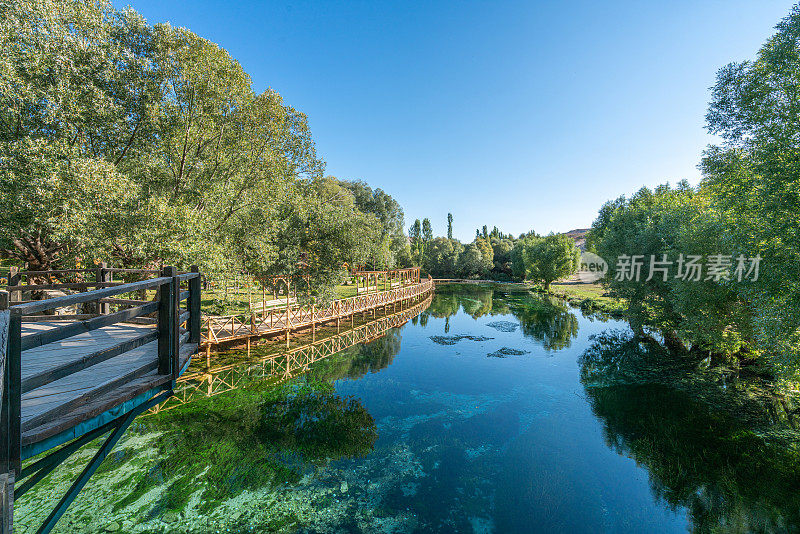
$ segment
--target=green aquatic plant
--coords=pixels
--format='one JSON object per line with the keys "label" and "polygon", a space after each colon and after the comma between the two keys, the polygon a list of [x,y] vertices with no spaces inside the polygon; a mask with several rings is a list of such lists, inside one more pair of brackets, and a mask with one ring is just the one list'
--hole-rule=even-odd
{"label": "green aquatic plant", "polygon": [[487,357],[502,358],[509,356],[519,356],[531,353],[530,351],[518,349],[507,347],[503,347],[491,353],[487,354]]}
{"label": "green aquatic plant", "polygon": [[133,488],[115,503],[116,510],[129,506],[150,490],[161,485],[166,486],[147,513],[158,514],[168,510],[182,511],[194,494],[199,493],[201,510],[209,511],[221,502],[245,491],[297,482],[308,469],[345,457],[362,456],[371,450],[377,437],[376,425],[366,409],[355,400],[338,397],[328,382],[309,382],[305,377],[280,386],[241,388],[216,398],[206,399],[148,418],[144,424],[147,430],[161,433],[153,445],[158,449],[157,461],[147,474],[140,477]]}
{"label": "green aquatic plant", "polygon": [[462,335],[439,336],[430,336],[430,339],[435,343],[441,345],[454,345],[464,339],[472,341],[481,342],[494,339],[489,337],[484,336],[480,336],[461,334]]}
{"label": "green aquatic plant", "polygon": [[334,394],[331,384],[325,383],[314,387],[305,388],[281,400],[270,401],[262,406],[262,417],[258,431],[260,438],[268,441],[274,446],[300,455],[304,461],[313,463],[346,457],[362,456],[371,450],[377,438],[377,430],[374,420],[364,407],[354,398],[343,398]]}

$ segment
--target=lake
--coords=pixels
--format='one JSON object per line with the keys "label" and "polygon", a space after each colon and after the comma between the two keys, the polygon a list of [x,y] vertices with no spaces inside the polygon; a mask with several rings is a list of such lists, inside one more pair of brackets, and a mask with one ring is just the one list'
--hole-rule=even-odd
{"label": "lake", "polygon": [[[231,390],[138,419],[56,528],[60,532],[483,532],[796,532],[800,524],[800,465],[797,397],[788,388],[705,362],[688,362],[631,340],[626,323],[593,315],[511,285],[452,285],[438,287],[430,308],[370,344],[356,346],[313,364],[307,373],[284,382],[230,375]],[[34,528],[91,455],[96,444],[69,461],[18,502],[16,517],[20,533]]]}

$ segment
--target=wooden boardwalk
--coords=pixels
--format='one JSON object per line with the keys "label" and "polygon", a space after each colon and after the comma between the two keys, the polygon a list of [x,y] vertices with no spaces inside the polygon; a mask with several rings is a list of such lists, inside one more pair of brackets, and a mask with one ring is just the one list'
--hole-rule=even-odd
{"label": "wooden boardwalk", "polygon": [[260,314],[246,314],[222,316],[209,316],[205,318],[202,330],[201,345],[210,351],[212,347],[219,344],[281,334],[288,336],[289,332],[309,328],[314,329],[316,325],[351,319],[355,314],[371,312],[382,307],[384,314],[390,307],[394,309],[402,303],[415,299],[432,291],[434,287],[433,279],[429,279],[418,281],[412,281],[407,285],[384,291],[363,294],[348,298],[335,300],[329,306],[301,305],[288,306],[281,309],[264,311]]}
{"label": "wooden boardwalk", "polygon": [[402,326],[407,322],[428,308],[432,300],[432,293],[420,296],[399,309],[378,317],[364,324],[343,330],[333,335],[317,340],[311,340],[290,350],[269,355],[255,359],[214,366],[209,361],[207,367],[196,370],[191,369],[178,379],[175,389],[175,394],[162,404],[153,408],[151,412],[156,412],[166,410],[187,404],[197,399],[211,397],[234,390],[254,380],[277,378],[282,382],[308,370],[312,364],[355,345],[371,342],[385,335],[388,330]]}
{"label": "wooden boardwalk", "polygon": [[[117,323],[52,343],[22,351],[22,380],[21,417],[22,447],[26,448],[76,425],[94,415],[99,415],[109,407],[128,400],[140,392],[156,388],[170,381],[172,377],[158,374],[158,332],[155,325],[144,325]],[[22,324],[22,339],[31,339],[34,335],[63,327],[70,323],[50,321]],[[185,344],[181,347],[178,366],[183,370],[197,348],[197,344]],[[47,383],[47,378],[58,375],[59,370],[85,368]],[[114,347],[140,345],[116,356],[111,354],[119,351]],[[98,363],[91,364],[92,357],[97,354],[106,355],[109,359],[102,360],[103,356],[97,357]]]}
{"label": "wooden boardwalk", "polygon": [[[0,503],[3,507],[0,530],[10,531],[13,514],[13,500],[22,495],[83,445],[105,434],[110,433],[101,447],[56,506],[39,531],[49,532],[137,415],[172,396],[174,383],[186,369],[200,342],[200,275],[199,271],[179,274],[172,268],[165,268],[157,277],[131,283],[109,282],[104,271],[95,283],[79,282],[59,285],[100,288],[44,300],[31,300],[9,306],[9,293],[0,291],[0,349],[2,376],[0,463]],[[155,289],[159,297],[151,303],[117,297]],[[88,306],[96,312],[42,316],[48,310]],[[20,294],[41,289],[47,284],[10,285],[9,290]],[[23,461],[42,455],[36,461],[23,466]],[[54,272],[36,273],[43,277],[52,277]],[[112,303],[120,308],[111,313]]]}
{"label": "wooden boardwalk", "polygon": [[[373,271],[364,275],[363,294],[334,301],[328,306],[290,304],[283,308],[243,316],[201,317],[201,275],[197,269],[184,274],[167,267],[160,272],[102,268],[16,273],[11,278],[7,292],[0,292],[0,419],[0,534],[11,531],[14,501],[85,444],[107,433],[107,438],[38,531],[49,532],[135,418],[172,397],[177,383],[201,346],[209,353],[213,345],[266,336],[285,334],[288,346],[290,332],[335,322],[337,327],[349,318],[353,326],[356,314],[385,317],[380,322],[299,351],[287,351],[286,363],[272,362],[286,378],[300,365],[305,366],[345,343],[371,336],[402,319],[402,314],[386,317],[420,303],[434,288],[433,279],[419,280],[418,268],[401,275],[384,274],[384,292],[370,292],[370,287],[377,287],[379,278]],[[85,290],[79,293],[41,300],[22,300],[27,295],[52,289]],[[149,276],[136,282],[113,281],[114,273]],[[46,284],[36,280],[54,280],[65,274],[74,276],[72,281]],[[157,292],[155,301],[141,300],[148,290]],[[66,315],[41,315],[75,308]],[[28,276],[28,284],[21,284],[21,276]],[[23,467],[23,461],[36,458]]]}

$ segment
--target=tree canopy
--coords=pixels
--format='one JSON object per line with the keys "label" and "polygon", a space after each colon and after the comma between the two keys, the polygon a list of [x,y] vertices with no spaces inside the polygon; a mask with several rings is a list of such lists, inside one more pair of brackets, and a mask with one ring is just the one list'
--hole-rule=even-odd
{"label": "tree canopy", "polygon": [[[637,255],[680,262],[671,273],[638,282],[611,277],[606,281],[613,294],[626,298],[636,331],[643,335],[645,326],[659,331],[665,342],[683,350],[704,351],[713,355],[746,359],[763,355],[776,371],[795,374],[800,367],[800,144],[800,112],[796,106],[800,89],[800,6],[778,24],[776,33],[759,50],[755,60],[729,64],[718,72],[706,118],[708,131],[721,137],[724,142],[708,147],[701,162],[702,180],[696,189],[682,182],[675,189],[663,185],[654,190],[642,189],[629,199],[622,197],[603,205],[587,240],[611,265],[621,256]],[[678,276],[690,254],[704,267],[724,259],[724,268],[697,278]],[[749,277],[741,277],[745,262]]]}
{"label": "tree canopy", "polygon": [[306,116],[285,103],[275,90],[254,93],[248,74],[223,48],[186,30],[165,24],[150,25],[134,10],[116,11],[108,1],[21,1],[2,4],[0,79],[3,103],[0,116],[0,254],[36,270],[102,260],[121,267],[144,268],[170,263],[184,268],[196,262],[205,270],[287,274],[301,265],[316,282],[328,283],[341,273],[341,263],[383,262],[393,265],[409,263],[401,207],[388,195],[361,182],[343,182],[323,178],[325,164],[316,152]]}

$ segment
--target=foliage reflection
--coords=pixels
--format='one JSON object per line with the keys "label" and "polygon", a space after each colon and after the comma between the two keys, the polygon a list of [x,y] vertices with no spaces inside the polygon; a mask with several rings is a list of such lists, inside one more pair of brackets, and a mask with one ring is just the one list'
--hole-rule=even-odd
{"label": "foliage reflection", "polygon": [[599,336],[581,358],[581,380],[594,413],[602,423],[606,441],[609,447],[648,468],[653,494],[674,509],[686,507],[694,532],[736,531],[787,532],[800,523],[800,494],[797,489],[800,478],[800,453],[797,448],[798,414],[792,397],[752,378],[742,383],[733,375],[717,369],[707,369],[697,362],[683,361],[656,347],[642,344],[626,333],[610,333]]}

